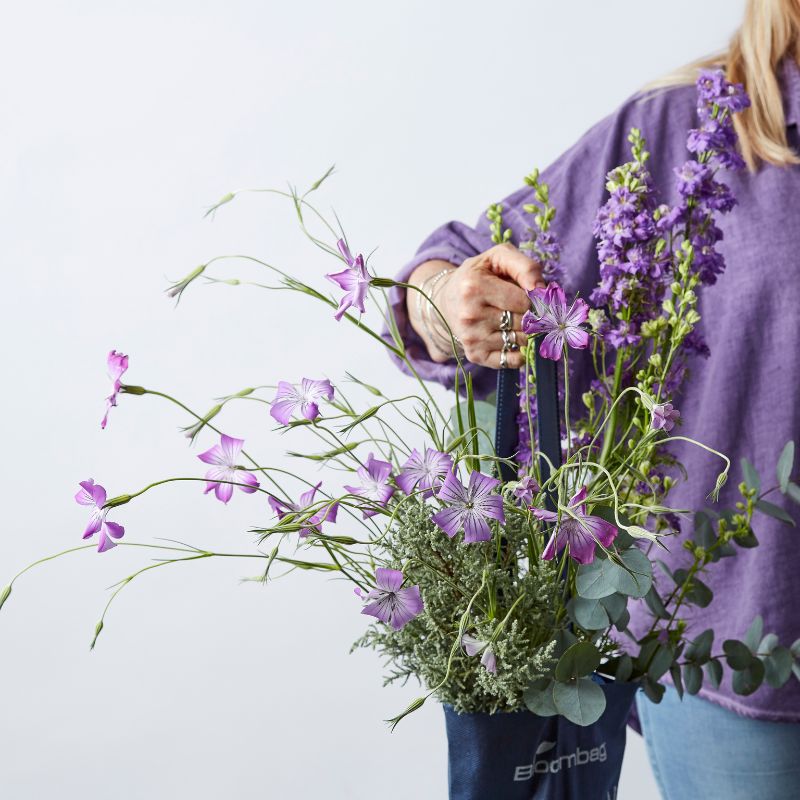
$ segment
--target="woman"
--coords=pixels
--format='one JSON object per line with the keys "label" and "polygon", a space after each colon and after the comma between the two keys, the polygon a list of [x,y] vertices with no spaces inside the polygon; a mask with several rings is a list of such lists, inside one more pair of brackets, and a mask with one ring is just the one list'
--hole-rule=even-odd
{"label": "woman", "polygon": [[[744,21],[725,54],[694,64],[662,82],[659,90],[634,98],[596,126],[542,174],[559,214],[553,226],[562,243],[566,289],[588,297],[599,276],[591,223],[605,196],[605,173],[629,159],[627,135],[632,126],[642,129],[653,157],[649,163],[657,187],[674,192],[673,168],[686,160],[685,134],[696,122],[694,82],[698,67],[723,64],[730,80],[744,83],[753,104],[736,122],[748,171],[726,175],[740,206],[722,221],[727,271],[700,297],[701,328],[713,356],[703,364],[698,355],[680,396],[684,431],[729,455],[736,466],[744,455],[765,475],[772,470],[782,445],[800,434],[800,407],[793,395],[800,382],[800,154],[800,0],[749,0]],[[655,775],[665,798],[784,798],[800,796],[800,683],[793,681],[781,691],[764,687],[748,698],[734,695],[728,684],[679,701],[671,688],[659,706],[639,699],[638,708]],[[488,221],[482,219],[475,229],[453,221],[434,231],[399,277],[432,294],[472,365],[476,390],[490,392],[498,366],[519,367],[521,354],[504,347],[499,325],[503,311],[512,311],[512,327],[522,341],[521,318],[529,306],[525,291],[543,283],[540,267],[515,247],[527,229],[520,210],[532,191],[526,187],[504,200],[504,223],[514,231],[511,244],[492,247]],[[762,516],[756,532],[762,545],[735,558],[724,559],[708,574],[716,602],[688,621],[697,632],[713,627],[718,650],[723,639],[741,635],[757,613],[783,643],[798,640],[795,582],[800,563],[794,531]],[[398,293],[394,307],[421,376],[450,384],[455,371],[442,336],[424,302]],[[675,452],[690,474],[669,496],[675,508],[703,508],[711,464],[706,455],[686,447]],[[673,544],[666,561],[680,558],[680,547]],[[729,484],[733,492],[740,478],[735,469]]]}

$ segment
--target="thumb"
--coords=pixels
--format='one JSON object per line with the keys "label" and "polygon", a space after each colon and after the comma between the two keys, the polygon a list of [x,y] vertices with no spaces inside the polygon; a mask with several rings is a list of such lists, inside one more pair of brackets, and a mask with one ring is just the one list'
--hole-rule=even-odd
{"label": "thumb", "polygon": [[516,283],[522,288],[527,291],[537,287],[544,287],[545,283],[543,279],[541,266],[534,260],[525,255],[512,244],[499,244],[487,251],[485,255],[487,264],[495,274],[508,278]]}

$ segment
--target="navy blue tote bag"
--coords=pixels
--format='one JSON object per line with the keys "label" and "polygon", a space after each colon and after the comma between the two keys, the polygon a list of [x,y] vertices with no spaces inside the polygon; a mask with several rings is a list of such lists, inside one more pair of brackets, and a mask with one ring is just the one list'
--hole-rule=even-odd
{"label": "navy blue tote bag", "polygon": [[[560,716],[540,717],[526,710],[510,713],[484,714],[458,714],[448,705],[444,708],[448,743],[449,798],[453,800],[615,800],[625,747],[627,722],[637,686],[633,684],[615,683],[596,676],[606,696],[607,706],[601,718],[593,725],[581,727]],[[538,447],[556,464],[561,464],[561,452],[556,363],[540,357],[537,341],[536,366]],[[518,370],[504,369],[498,375],[496,448],[498,456],[509,458],[514,454],[517,442]],[[501,475],[505,481],[514,478],[513,468],[501,464]],[[543,478],[547,475],[547,464],[542,460]]]}

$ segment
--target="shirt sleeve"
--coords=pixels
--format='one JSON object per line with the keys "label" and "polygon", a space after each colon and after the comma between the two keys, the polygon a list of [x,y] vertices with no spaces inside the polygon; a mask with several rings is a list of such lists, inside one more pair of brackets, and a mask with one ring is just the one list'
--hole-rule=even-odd
{"label": "shirt sleeve", "polygon": [[[671,188],[673,183],[669,170],[686,159],[685,133],[693,123],[694,87],[682,87],[644,96],[635,96],[588,131],[581,139],[541,173],[540,179],[549,184],[551,201],[557,210],[552,229],[562,245],[561,263],[565,290],[588,298],[598,279],[598,263],[592,229],[597,211],[606,199],[605,178],[610,170],[631,159],[627,137],[632,127],[640,127],[647,140],[648,148],[658,155],[649,165],[657,186]],[[419,265],[429,260],[440,259],[458,265],[492,246],[488,219],[483,214],[474,227],[453,220],[435,230],[422,244],[414,257],[401,270],[397,279],[405,282]],[[410,325],[406,308],[406,290],[395,287],[390,298],[400,334],[406,344],[409,359],[421,378],[438,381],[448,387],[454,385],[455,361],[442,364],[431,361],[423,342]],[[522,206],[534,200],[531,187],[524,187],[503,199],[504,225],[512,230],[512,242],[517,245],[530,239],[528,216]],[[496,371],[468,364],[477,396],[486,396],[494,386]],[[661,200],[668,202],[673,198],[666,196]],[[396,359],[403,370],[408,368]]]}

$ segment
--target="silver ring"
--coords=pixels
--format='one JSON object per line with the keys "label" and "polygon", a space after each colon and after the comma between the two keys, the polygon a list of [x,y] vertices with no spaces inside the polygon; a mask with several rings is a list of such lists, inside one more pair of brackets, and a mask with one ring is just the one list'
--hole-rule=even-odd
{"label": "silver ring", "polygon": [[515,351],[519,349],[519,347],[516,342],[516,331],[506,331],[504,330],[500,332],[503,340],[503,350]]}
{"label": "silver ring", "polygon": [[503,310],[501,315],[499,331],[506,331],[511,330],[512,326],[512,313],[508,310]]}
{"label": "silver ring", "polygon": [[508,362],[507,351],[504,347],[500,354],[500,369],[504,369],[508,368]]}

